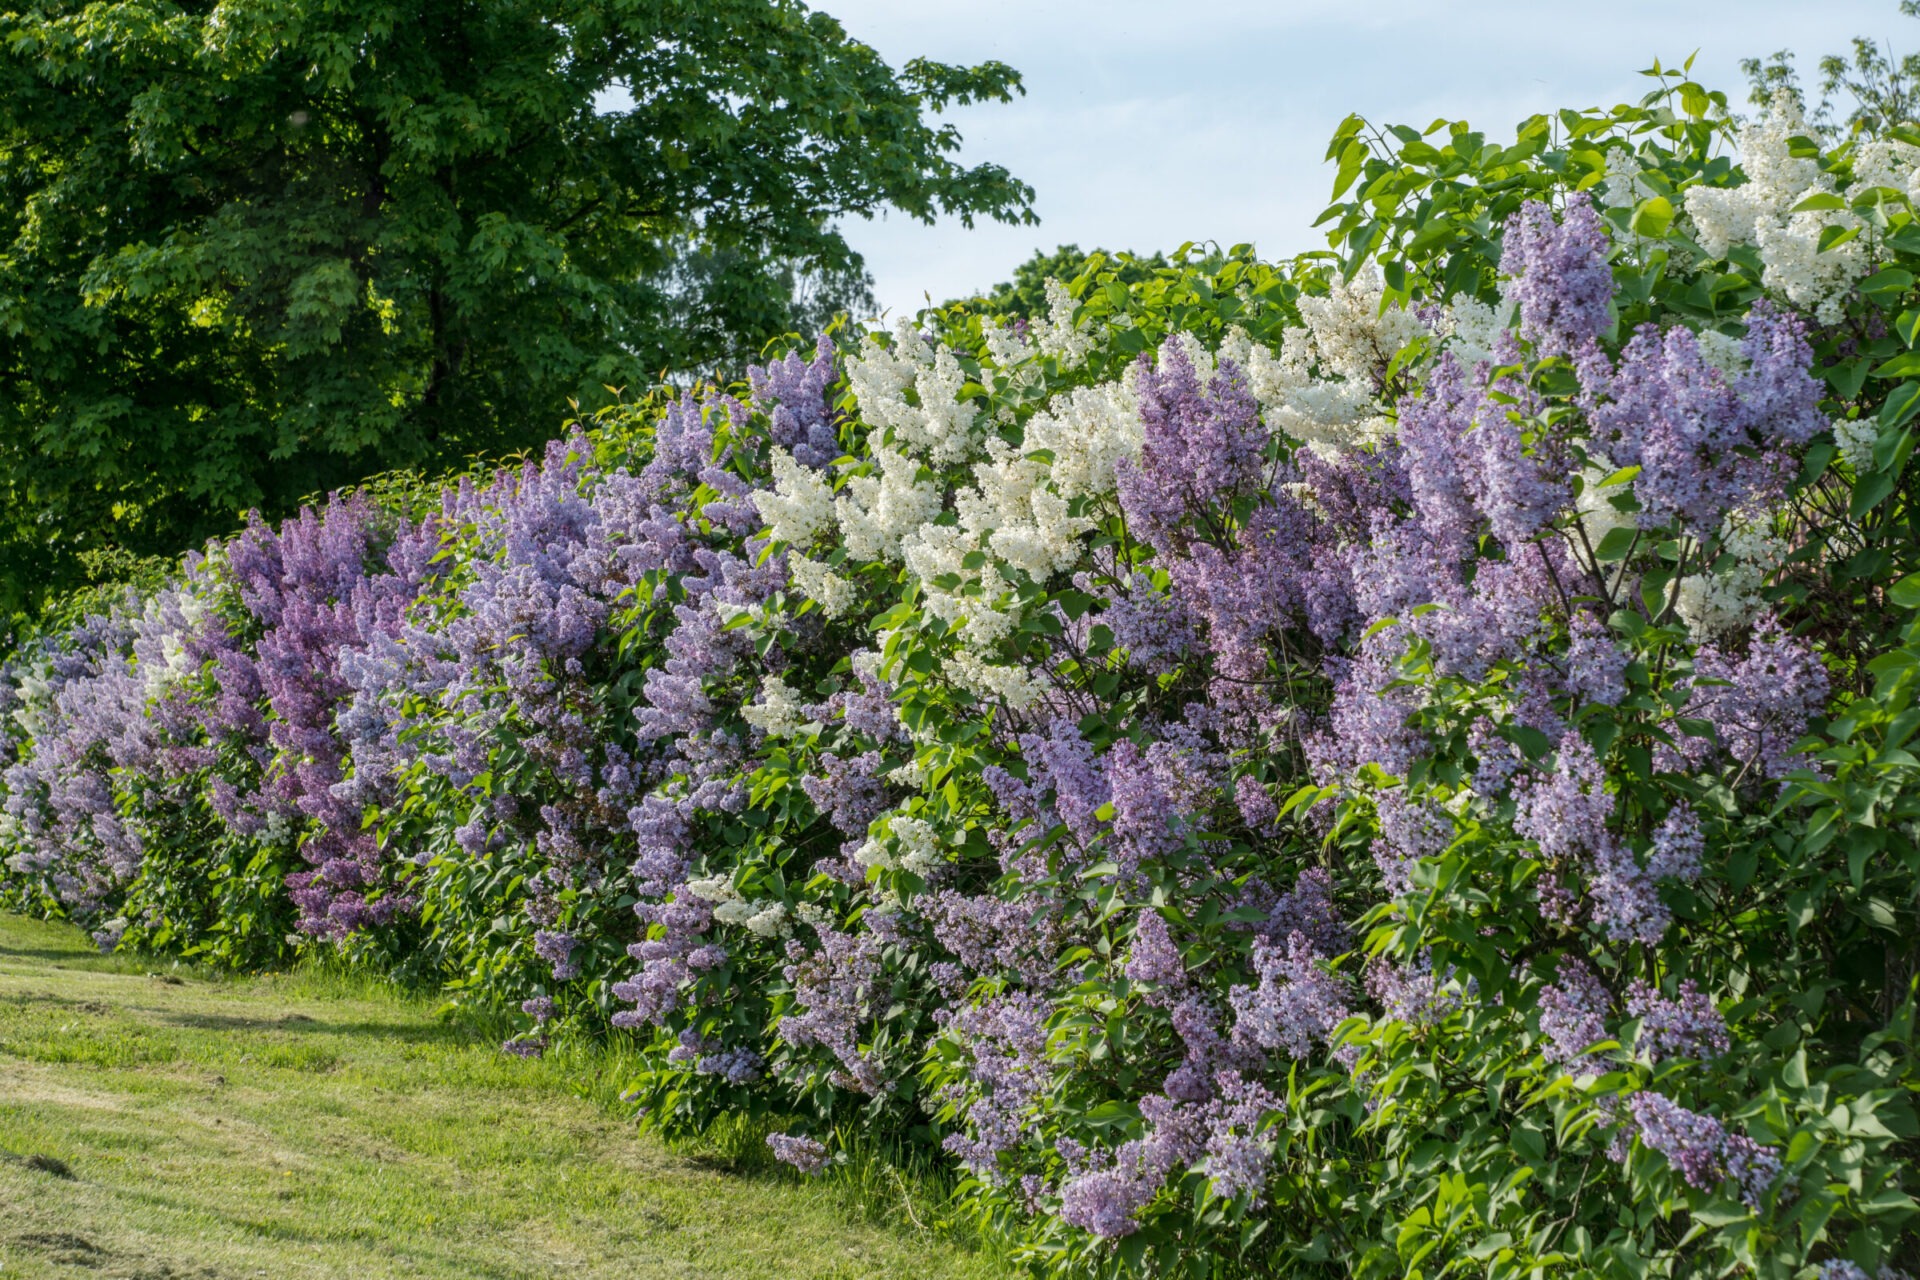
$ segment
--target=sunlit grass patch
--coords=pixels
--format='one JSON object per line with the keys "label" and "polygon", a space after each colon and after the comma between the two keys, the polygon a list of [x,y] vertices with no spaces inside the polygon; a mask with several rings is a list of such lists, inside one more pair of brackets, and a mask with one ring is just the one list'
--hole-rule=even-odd
{"label": "sunlit grass patch", "polygon": [[471,1277],[752,1277],[990,1277],[997,1266],[936,1226],[943,1187],[910,1171],[855,1176],[856,1161],[809,1183],[766,1161],[763,1130],[721,1125],[708,1142],[671,1150],[634,1132],[616,1098],[631,1064],[594,1046],[563,1048],[540,1061],[502,1055],[490,1026],[462,1017],[436,1016],[442,1001],[353,973],[314,968],[243,981],[92,952],[79,932],[0,916],[0,1277],[110,1276]]}

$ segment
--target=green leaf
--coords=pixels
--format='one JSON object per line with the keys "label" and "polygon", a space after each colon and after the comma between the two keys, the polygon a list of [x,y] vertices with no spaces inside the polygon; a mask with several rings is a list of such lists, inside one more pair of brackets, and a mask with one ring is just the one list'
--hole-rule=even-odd
{"label": "green leaf", "polygon": [[1911,272],[1898,268],[1885,268],[1861,281],[1859,286],[1862,292],[1870,297],[1881,295],[1905,293],[1912,288],[1915,278]]}
{"label": "green leaf", "polygon": [[1920,351],[1907,351],[1899,354],[1872,369],[1872,376],[1879,378],[1904,378],[1920,376]]}
{"label": "green leaf", "polygon": [[1349,114],[1335,130],[1323,159],[1332,162],[1341,152],[1344,144],[1358,135],[1366,126],[1365,119],[1357,114]]}
{"label": "green leaf", "polygon": [[1809,1082],[1807,1071],[1806,1051],[1804,1047],[1797,1050],[1784,1066],[1781,1075],[1782,1081],[1791,1088],[1806,1090]]}
{"label": "green leaf", "polygon": [[1340,155],[1339,166],[1330,200],[1339,201],[1359,176],[1369,155],[1368,149],[1364,142],[1354,138],[1347,142]]}
{"label": "green leaf", "polygon": [[1856,238],[1860,232],[1860,227],[1843,228],[1836,226],[1828,226],[1820,233],[1816,253],[1825,253]]}
{"label": "green leaf", "polygon": [[1920,573],[1916,573],[1903,578],[1888,589],[1888,598],[1897,608],[1912,609],[1920,608]]}
{"label": "green leaf", "polygon": [[1892,493],[1896,483],[1896,477],[1888,472],[1876,471],[1857,477],[1849,506],[1849,515],[1856,520],[1860,519],[1876,507]]}
{"label": "green leaf", "polygon": [[1640,597],[1648,618],[1658,621],[1668,606],[1668,588],[1673,576],[1672,568],[1660,568],[1648,573],[1640,584]]}
{"label": "green leaf", "polygon": [[1915,433],[1912,427],[1897,427],[1883,429],[1875,442],[1873,452],[1875,469],[1897,476],[1903,472],[1915,440]]}
{"label": "green leaf", "polygon": [[1860,1201],[1858,1207],[1863,1216],[1876,1216],[1892,1213],[1908,1216],[1920,1209],[1920,1204],[1896,1187],[1886,1187],[1870,1198]]}
{"label": "green leaf", "polygon": [[1830,192],[1819,192],[1804,198],[1789,211],[1793,213],[1815,211],[1836,211],[1848,208],[1846,200],[1838,194]]}
{"label": "green leaf", "polygon": [[1625,558],[1637,539],[1637,530],[1627,527],[1616,527],[1609,530],[1594,551],[1595,560],[1605,563],[1618,561]]}
{"label": "green leaf", "polygon": [[1753,1215],[1746,1207],[1731,1201],[1718,1201],[1692,1210],[1691,1217],[1696,1221],[1710,1227],[1721,1227],[1749,1220]]}
{"label": "green leaf", "polygon": [[1408,258],[1421,258],[1432,248],[1450,239],[1458,229],[1452,217],[1439,216],[1421,230],[1407,243],[1404,252]]}
{"label": "green leaf", "polygon": [[1899,427],[1920,412],[1920,381],[1908,381],[1894,388],[1888,395],[1880,411],[1879,420],[1883,428]]}
{"label": "green leaf", "polygon": [[1832,387],[1841,399],[1852,399],[1858,396],[1869,374],[1870,364],[1864,358],[1838,364],[1822,371],[1821,375]]}
{"label": "green leaf", "polygon": [[1637,234],[1649,237],[1659,237],[1665,234],[1674,216],[1672,204],[1665,197],[1655,195],[1644,200],[1635,208],[1629,223],[1630,229]]}
{"label": "green leaf", "polygon": [[1802,488],[1812,485],[1824,474],[1838,451],[1832,439],[1823,438],[1810,445],[1796,484]]}

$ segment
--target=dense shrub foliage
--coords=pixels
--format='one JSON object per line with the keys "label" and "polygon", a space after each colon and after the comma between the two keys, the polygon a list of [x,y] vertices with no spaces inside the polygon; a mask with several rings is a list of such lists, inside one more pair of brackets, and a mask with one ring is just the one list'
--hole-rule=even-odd
{"label": "dense shrub foliage", "polygon": [[324,945],[524,1010],[523,1054],[562,1034],[633,1034],[650,1048],[630,1097],[652,1125],[687,1131],[729,1112],[779,1118],[779,1158],[816,1171],[850,1125],[937,1143],[962,1173],[961,1197],[1052,1274],[1871,1276],[1914,1264],[1916,845],[1920,653],[1911,452],[1919,395],[1920,132],[1819,149],[1787,100],[1738,129],[1717,94],[1665,82],[1642,106],[1533,119],[1504,147],[1461,125],[1339,131],[1329,251],[1274,267],[1241,250],[1125,283],[1098,261],[1018,325],[957,311],[771,361],[740,388],[616,408],[535,460],[443,490],[353,493],[190,558],[172,583],[15,655],[7,673],[6,900],[92,923],[103,946],[174,947],[248,965]]}

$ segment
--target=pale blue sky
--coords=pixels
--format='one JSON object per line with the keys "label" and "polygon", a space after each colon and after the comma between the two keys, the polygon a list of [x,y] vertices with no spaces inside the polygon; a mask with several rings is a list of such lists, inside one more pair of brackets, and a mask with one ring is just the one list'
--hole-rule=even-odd
{"label": "pale blue sky", "polygon": [[1612,0],[1602,4],[1539,0],[1024,0],[815,0],[896,66],[917,55],[956,63],[998,58],[1023,72],[1028,94],[1012,104],[956,112],[969,158],[998,161],[1036,188],[1040,227],[926,227],[901,217],[845,225],[851,243],[867,256],[881,304],[903,310],[988,287],[1037,248],[1064,243],[1150,251],[1189,240],[1250,241],[1271,257],[1319,245],[1311,222],[1326,202],[1332,173],[1320,163],[1328,136],[1347,112],[1423,127],[1437,117],[1465,118],[1497,138],[1537,110],[1626,102],[1645,92],[1637,72],[1656,57],[1676,65],[1697,48],[1694,78],[1743,100],[1740,58],[1791,47],[1804,71],[1859,33],[1920,49],[1920,23],[1900,16],[1895,0]]}

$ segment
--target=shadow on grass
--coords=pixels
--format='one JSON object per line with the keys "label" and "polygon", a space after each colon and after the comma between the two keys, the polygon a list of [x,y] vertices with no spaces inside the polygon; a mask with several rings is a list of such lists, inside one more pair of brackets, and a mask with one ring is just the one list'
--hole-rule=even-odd
{"label": "shadow on grass", "polygon": [[88,1015],[103,1016],[122,1012],[120,1007],[94,999],[64,996],[53,992],[43,991],[24,991],[0,996],[0,1004],[26,1008],[41,1005],[52,1006]]}
{"label": "shadow on grass", "polygon": [[28,947],[0,945],[0,958],[14,958],[51,963],[55,962],[84,963],[90,961],[103,961],[107,958],[95,953],[75,948],[43,947]]}
{"label": "shadow on grass", "polygon": [[175,1026],[197,1030],[239,1032],[280,1032],[301,1035],[364,1036],[415,1043],[446,1042],[458,1044],[482,1043],[487,1037],[478,1030],[462,1025],[409,1025],[403,1022],[351,1021],[325,1021],[301,1015],[265,1016],[242,1016],[221,1014],[159,1012],[156,1016],[159,1021]]}
{"label": "shadow on grass", "polygon": [[[105,954],[90,947],[45,946],[0,940],[0,964],[9,961],[56,971],[137,977],[144,975],[211,983],[227,980],[231,975],[209,970],[171,955],[122,952]],[[5,917],[0,917],[0,924],[6,923]]]}

